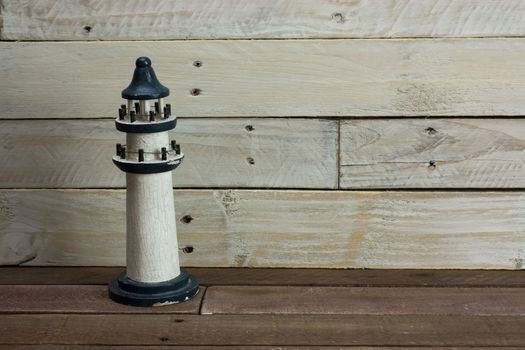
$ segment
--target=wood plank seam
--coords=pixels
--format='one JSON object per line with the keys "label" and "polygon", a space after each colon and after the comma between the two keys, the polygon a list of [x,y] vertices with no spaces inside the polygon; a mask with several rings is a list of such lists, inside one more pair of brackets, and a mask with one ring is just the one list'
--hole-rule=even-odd
{"label": "wood plank seam", "polygon": [[337,189],[341,188],[340,184],[341,180],[341,119],[337,119],[337,158],[336,156],[337,164]]}
{"label": "wood plank seam", "polygon": [[206,297],[206,292],[208,288],[208,286],[206,285],[202,286],[204,287],[202,292],[202,296],[200,298],[199,306],[198,310],[198,314],[201,315],[202,315],[202,310],[204,305],[204,301]]}

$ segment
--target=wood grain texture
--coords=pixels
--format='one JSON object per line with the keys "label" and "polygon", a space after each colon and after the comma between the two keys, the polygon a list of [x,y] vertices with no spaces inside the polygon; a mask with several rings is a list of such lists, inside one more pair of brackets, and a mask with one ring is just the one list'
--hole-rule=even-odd
{"label": "wood grain texture", "polygon": [[299,0],[255,0],[196,0],[170,1],[160,0],[135,1],[131,7],[125,0],[102,1],[98,0],[81,1],[25,0],[4,0],[2,39],[7,40],[129,40],[262,38],[346,38],[410,37],[524,36],[525,25],[521,19],[525,12],[525,5],[519,0],[478,1],[474,0],[363,0],[359,1]]}
{"label": "wood grain texture", "polygon": [[393,120],[353,120],[341,121],[340,187],[345,188],[363,189],[369,188],[525,188],[524,152],[525,148],[525,125],[521,119],[507,119],[503,121],[494,119],[435,119],[421,120],[413,119]]}
{"label": "wood grain texture", "polygon": [[400,288],[390,287],[302,287],[280,286],[212,286],[207,289],[201,310],[202,314],[322,314],[337,315],[341,314],[360,315],[478,315],[506,315],[525,316],[525,296],[520,288],[418,288],[404,287]]}
{"label": "wood grain texture", "polygon": [[[168,172],[153,174],[141,174],[127,173],[126,206],[126,275],[133,280],[148,283],[158,283],[174,279],[180,275],[179,248],[178,244],[173,193],[172,175]],[[169,144],[167,136],[165,132],[166,144]]]}
{"label": "wood grain texture", "polygon": [[[459,39],[437,40],[287,40],[108,42],[0,42],[0,89],[1,119],[37,118],[89,118],[114,117],[120,101],[120,92],[129,82],[134,59],[146,52],[151,57],[159,79],[172,90],[172,95],[167,102],[173,103],[175,116],[187,117],[382,116],[517,116],[525,114],[523,99],[525,92],[525,39]],[[191,94],[192,89],[201,89],[198,97]],[[193,66],[195,59],[203,62],[201,67]],[[30,104],[20,96],[31,96]]]}
{"label": "wood grain texture", "polygon": [[[525,271],[493,270],[447,270],[443,269],[435,270],[411,269],[318,269],[312,268],[304,269],[296,268],[292,269],[276,268],[200,268],[192,267],[188,269],[191,274],[197,277],[200,284],[206,286],[229,285],[254,285],[327,286],[368,287],[490,287],[520,288],[525,287]],[[2,266],[0,270],[0,285],[105,285],[122,271],[123,267],[54,267],[50,266],[42,267],[18,267]]]}
{"label": "wood grain texture", "polygon": [[[335,188],[337,184],[337,121],[318,119],[261,119],[251,118],[241,119],[233,118],[207,119],[192,118],[179,120],[176,128],[169,136],[177,141],[185,154],[185,160],[173,173],[174,185],[178,187],[256,187]],[[105,187],[125,187],[125,174],[110,162],[117,142],[125,143],[125,135],[117,131],[112,120],[1,120],[0,125],[0,146],[2,150],[0,180],[0,187],[7,188]],[[254,164],[250,164],[247,158],[252,158]]]}
{"label": "wood grain texture", "polygon": [[525,318],[517,316],[437,316],[405,315],[401,316],[325,315],[173,315],[3,315],[0,319],[0,334],[1,344],[44,344],[79,345],[83,344],[114,345],[269,345],[309,346],[324,345],[328,338],[331,345],[389,346],[525,346],[525,337],[523,333]]}
{"label": "wood grain texture", "polygon": [[[150,174],[126,173],[126,276],[135,281],[149,283],[158,283],[171,280],[180,275],[179,249],[178,245],[173,192],[172,171]],[[139,150],[144,151],[142,161],[157,161],[162,147],[169,150],[170,140],[168,131],[152,133],[126,133],[126,152],[124,156],[125,160],[137,161]],[[148,103],[140,102],[139,114],[145,115],[150,110]],[[165,109],[164,104],[159,98],[157,109],[161,110]],[[170,154],[170,158],[172,162],[175,157]],[[128,102],[129,109],[132,102]]]}
{"label": "wood grain texture", "polygon": [[[181,190],[175,192],[180,247],[191,246],[194,252],[181,254],[182,266],[246,267],[407,268],[477,268],[522,269],[524,255],[525,195],[520,192],[372,192],[233,190]],[[124,192],[120,190],[5,190],[0,193],[0,255],[2,264],[53,265],[79,265],[120,266],[124,264]],[[188,214],[190,220],[180,220]]]}
{"label": "wood grain texture", "polygon": [[[335,346],[244,346],[228,346],[228,349],[239,350],[450,350],[450,347],[416,347],[412,346],[404,347],[395,346],[391,347],[388,346],[384,347],[351,346],[347,347]],[[46,345],[46,349],[55,350],[139,350],[147,349],[150,350],[170,350],[174,349],[195,350],[224,350],[224,346],[187,346],[189,345],[177,346],[137,346],[105,345]],[[27,350],[42,349],[42,345],[0,345],[0,349],[5,350]],[[497,350],[516,350],[516,347],[498,347],[488,346],[490,347],[477,346],[476,349]],[[472,347],[454,347],[453,350],[472,350]]]}
{"label": "wood grain texture", "polygon": [[0,293],[2,297],[2,302],[0,306],[0,314],[62,313],[111,314],[126,314],[130,313],[139,314],[164,313],[175,314],[199,314],[200,305],[205,289],[201,287],[198,294],[192,299],[182,303],[160,307],[140,308],[119,304],[109,299],[107,286],[77,286],[73,285],[67,286],[38,286],[0,286]]}

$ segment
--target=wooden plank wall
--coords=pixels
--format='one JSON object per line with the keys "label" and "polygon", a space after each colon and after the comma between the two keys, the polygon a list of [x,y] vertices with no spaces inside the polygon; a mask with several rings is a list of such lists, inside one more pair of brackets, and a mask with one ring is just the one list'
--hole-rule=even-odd
{"label": "wooden plank wall", "polygon": [[54,0],[0,0],[0,167],[0,265],[122,265],[124,261],[124,176],[110,162],[115,143],[123,138],[112,125],[121,90],[128,84],[136,56],[150,55],[160,80],[173,91],[169,99],[180,122],[173,133],[187,155],[184,164],[173,173],[183,265],[202,267],[457,268],[522,269],[525,257],[525,65],[525,4],[519,0],[365,0],[343,1],[315,0],[152,0],[148,1]]}

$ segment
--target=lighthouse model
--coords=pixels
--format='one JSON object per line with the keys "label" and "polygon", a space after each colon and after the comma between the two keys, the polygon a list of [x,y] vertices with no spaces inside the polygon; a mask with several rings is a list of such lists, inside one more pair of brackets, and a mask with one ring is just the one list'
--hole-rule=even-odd
{"label": "lighthouse model", "polygon": [[198,291],[198,283],[185,269],[180,268],[179,261],[172,179],[172,171],[180,164],[184,157],[176,140],[170,140],[168,132],[176,127],[176,118],[172,116],[171,105],[164,102],[164,98],[169,95],[169,90],[159,82],[151,65],[151,60],[146,57],[141,57],[136,60],[136,66],[131,83],[121,94],[127,103],[121,105],[115,123],[117,130],[126,133],[126,144],[116,144],[116,154],[113,158],[114,165],[126,173],[127,192],[126,203],[126,271],[109,283],[109,297],[117,302],[137,306],[158,306],[182,302],[194,296]]}

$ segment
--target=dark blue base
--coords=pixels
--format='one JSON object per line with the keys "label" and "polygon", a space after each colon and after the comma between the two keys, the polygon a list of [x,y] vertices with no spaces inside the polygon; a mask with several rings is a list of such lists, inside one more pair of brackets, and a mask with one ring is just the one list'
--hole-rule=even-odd
{"label": "dark blue base", "polygon": [[110,298],[119,303],[128,305],[144,307],[157,306],[164,304],[169,304],[182,302],[190,299],[198,293],[199,286],[197,280],[186,271],[185,269],[181,268],[181,274],[172,280],[162,282],[152,283],[137,282],[129,278],[124,272],[115,279],[110,282],[108,290]]}

